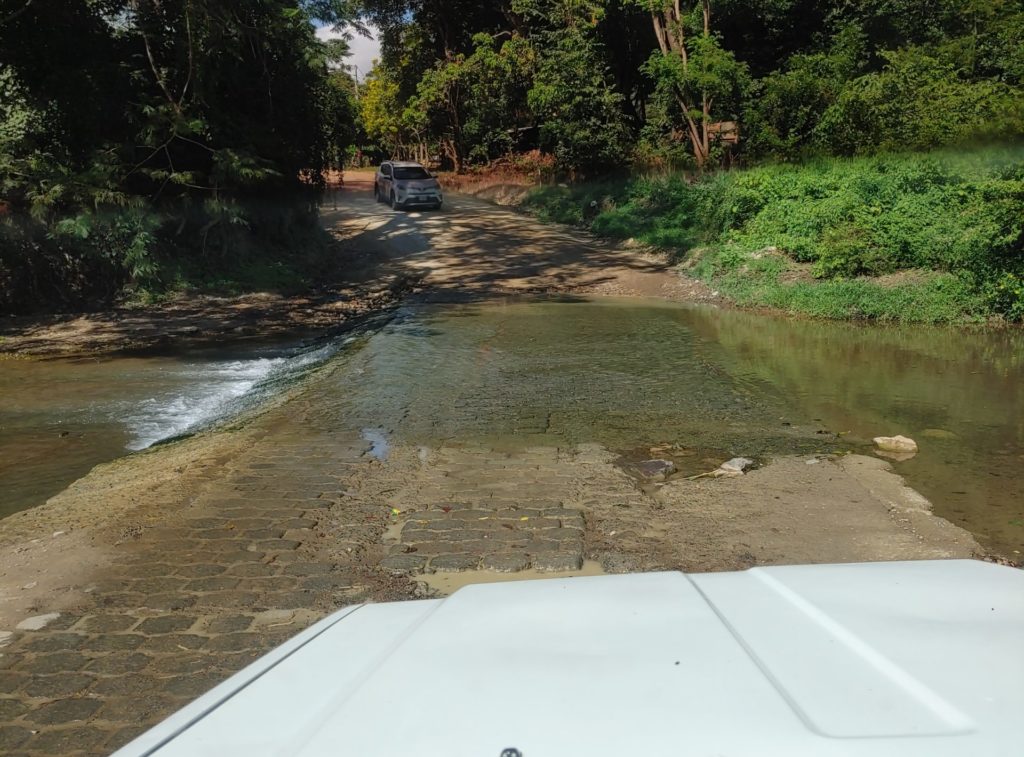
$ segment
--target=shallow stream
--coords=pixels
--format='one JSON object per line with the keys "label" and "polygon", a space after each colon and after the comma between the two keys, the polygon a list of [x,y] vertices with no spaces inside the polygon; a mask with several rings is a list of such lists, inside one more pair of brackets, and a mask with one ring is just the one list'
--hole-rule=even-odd
{"label": "shallow stream", "polygon": [[272,348],[256,353],[203,353],[161,358],[120,358],[97,361],[0,361],[0,513],[39,503],[97,463],[231,414],[274,390],[275,376],[297,375],[301,366],[334,359],[337,368],[306,389],[323,413],[320,422],[364,429],[378,453],[391,444],[477,443],[499,448],[541,444],[599,443],[628,457],[646,455],[652,447],[669,449],[687,472],[699,472],[713,462],[740,455],[764,461],[773,454],[860,451],[870,454],[872,436],[903,434],[918,440],[920,454],[893,467],[933,502],[937,513],[974,532],[985,545],[1016,559],[1024,548],[1024,333],[1018,330],[998,332],[923,328],[885,328],[791,320],[649,301],[552,299],[405,308],[387,325],[334,355],[337,344],[313,352]]}

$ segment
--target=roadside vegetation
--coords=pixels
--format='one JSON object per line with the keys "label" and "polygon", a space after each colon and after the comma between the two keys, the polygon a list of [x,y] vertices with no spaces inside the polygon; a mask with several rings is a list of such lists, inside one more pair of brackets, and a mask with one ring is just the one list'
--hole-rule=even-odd
{"label": "roadside vegetation", "polygon": [[[0,312],[97,306],[127,294],[144,297],[188,289],[302,288],[325,277],[333,259],[317,218],[318,197],[329,169],[388,158],[414,159],[461,174],[502,170],[550,186],[530,201],[539,213],[592,225],[598,233],[638,238],[688,255],[686,263],[739,301],[832,317],[936,320],[1024,317],[1024,253],[1020,217],[1021,160],[1015,147],[1024,135],[1024,0],[764,0],[497,0],[83,0],[70,4],[25,0],[0,15]],[[352,71],[346,56],[351,35],[372,27],[381,40],[381,57],[370,73]],[[340,37],[321,42],[315,27],[330,26]]]}
{"label": "roadside vegetation", "polygon": [[528,195],[523,206],[545,219],[586,226],[600,235],[636,241],[670,251],[689,270],[741,304],[769,307],[821,317],[914,322],[956,322],[991,317],[1021,321],[1024,312],[1024,149],[991,148],[984,150],[816,159],[797,165],[780,164],[710,174],[698,179],[676,174],[537,188]]}
{"label": "roadside vegetation", "polygon": [[20,1],[0,13],[0,313],[99,307],[121,296],[152,297],[182,289],[226,291],[304,286],[330,263],[329,240],[318,223],[316,205],[324,171],[338,165],[355,129],[354,83],[338,66],[347,50],[343,39],[326,46],[315,38],[313,21],[344,26],[352,20],[345,3],[229,0],[82,0],[74,2]]}

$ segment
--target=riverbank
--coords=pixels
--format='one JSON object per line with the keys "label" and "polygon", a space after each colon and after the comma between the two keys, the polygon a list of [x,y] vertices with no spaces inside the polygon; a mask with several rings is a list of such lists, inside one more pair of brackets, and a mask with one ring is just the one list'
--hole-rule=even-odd
{"label": "riverbank", "polygon": [[513,205],[542,219],[584,228],[602,237],[662,251],[677,264],[680,273],[700,280],[738,306],[827,319],[911,323],[1006,323],[1024,319],[1024,269],[1020,268],[1024,210],[1024,159],[1018,148],[986,148],[965,152],[941,152],[844,159],[820,159],[800,164],[739,169],[696,179],[679,174],[627,177],[574,185],[533,185],[522,177],[484,174],[457,179],[466,192],[501,205]]}

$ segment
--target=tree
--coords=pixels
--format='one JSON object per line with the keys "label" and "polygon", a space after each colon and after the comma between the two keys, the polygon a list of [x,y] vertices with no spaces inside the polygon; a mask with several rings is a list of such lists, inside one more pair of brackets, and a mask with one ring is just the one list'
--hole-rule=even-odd
{"label": "tree", "polygon": [[[703,0],[690,14],[684,14],[679,1],[661,0],[639,0],[649,12],[659,48],[645,64],[646,73],[655,81],[656,94],[663,99],[674,99],[678,107],[678,112],[683,121],[697,167],[703,169],[710,157],[713,145],[713,110],[717,104],[719,114],[732,106],[734,115],[749,79],[747,67],[721,46],[719,39],[712,34],[710,0]],[[697,32],[690,34],[695,25]]]}
{"label": "tree", "polygon": [[164,262],[199,266],[244,260],[246,251],[288,249],[292,233],[309,228],[315,219],[315,194],[324,169],[334,164],[351,130],[352,112],[330,70],[330,51],[316,39],[311,20],[344,24],[354,8],[344,0],[97,0],[79,2],[23,1],[13,13],[0,13],[0,94],[0,159],[3,214],[0,218],[0,308],[25,308],[45,299],[70,306],[114,295],[123,283],[155,283]]}

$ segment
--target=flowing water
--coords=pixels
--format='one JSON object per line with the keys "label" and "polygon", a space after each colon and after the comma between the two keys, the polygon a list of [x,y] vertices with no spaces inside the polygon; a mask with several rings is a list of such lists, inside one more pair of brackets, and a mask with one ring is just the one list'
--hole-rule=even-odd
{"label": "flowing water", "polygon": [[694,472],[736,454],[765,460],[773,454],[857,451],[871,453],[870,437],[901,433],[917,439],[922,451],[910,460],[894,463],[896,470],[934,502],[938,513],[974,532],[984,544],[1013,558],[1024,546],[1024,335],[1020,331],[974,332],[929,328],[895,329],[799,321],[634,300],[575,301],[568,299],[406,307],[388,324],[331,357],[336,344],[314,353],[215,354],[82,362],[0,361],[0,489],[14,509],[40,501],[96,463],[231,413],[275,390],[274,373],[296,376],[296,365],[330,359],[334,368],[305,389],[322,413],[314,422],[360,429],[378,458],[385,459],[392,443],[435,445],[447,441],[510,448],[539,444],[598,443],[629,456],[666,445],[691,460]]}
{"label": "flowing water", "polygon": [[42,502],[91,469],[95,465],[196,430],[251,406],[301,375],[304,370],[327,359],[337,350],[336,344],[315,348],[268,346],[256,349],[202,350],[167,356],[96,358],[68,360],[0,360],[0,517]]}

